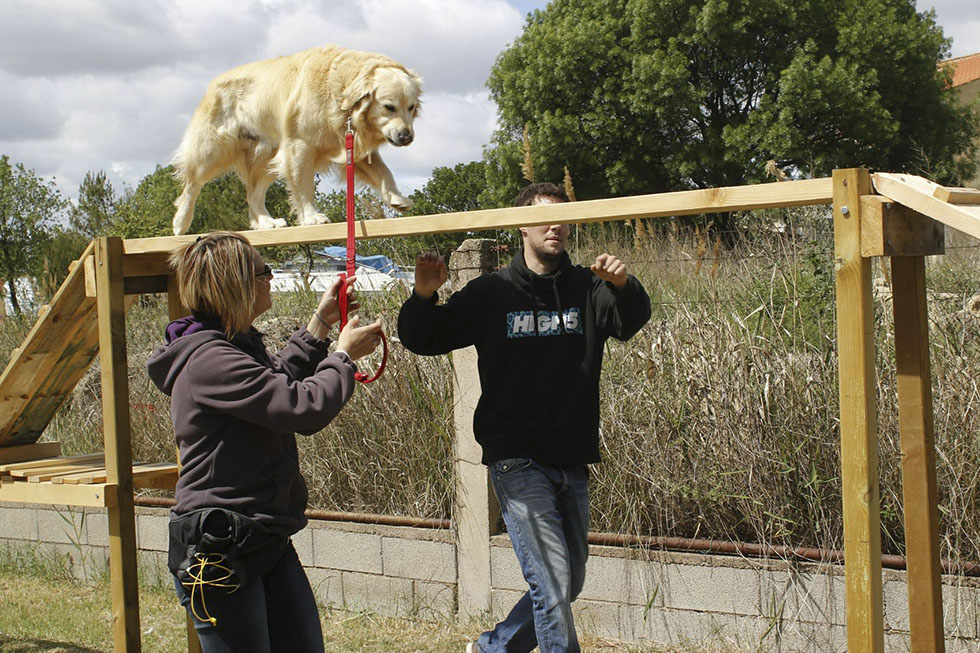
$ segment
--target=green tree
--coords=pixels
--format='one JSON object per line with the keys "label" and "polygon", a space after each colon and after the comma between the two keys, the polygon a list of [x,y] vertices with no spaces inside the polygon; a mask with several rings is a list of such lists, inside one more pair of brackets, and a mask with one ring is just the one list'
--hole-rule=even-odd
{"label": "green tree", "polygon": [[[118,211],[121,222],[121,236],[131,238],[172,235],[172,221],[175,210],[174,203],[181,191],[181,184],[175,176],[173,166],[158,166],[154,172],[143,178],[135,189],[128,190],[120,202]],[[243,185],[237,176],[229,174],[218,178],[205,184],[196,202],[194,219],[191,225],[191,233],[201,233],[218,230],[245,230],[249,228],[248,209]],[[273,216],[288,219],[290,208],[284,184],[278,181],[269,188],[266,198],[267,206]]]}
{"label": "green tree", "polygon": [[[483,161],[473,161],[466,163],[459,163],[452,167],[437,167],[433,169],[430,178],[423,187],[412,193],[413,208],[404,215],[431,215],[455,212],[464,212],[511,205],[513,196],[497,203],[487,191],[487,164]],[[393,243],[392,247],[396,249],[401,260],[411,264],[418,253],[427,250],[437,251],[447,258],[467,238],[496,238],[502,244],[513,244],[517,241],[514,230],[494,231],[455,232],[400,239],[404,242]]]}
{"label": "green tree", "polygon": [[117,199],[115,192],[104,171],[96,173],[87,172],[79,187],[77,203],[70,211],[69,224],[72,230],[89,240],[102,236],[111,236],[120,235],[117,214]]}
{"label": "green tree", "polygon": [[859,166],[892,171],[928,172],[944,182],[962,179],[977,161],[971,144],[978,133],[978,113],[958,106],[938,65],[950,48],[931,12],[918,13],[910,0],[557,0],[529,16],[522,35],[497,58],[488,83],[501,123],[485,153],[492,197],[499,202],[520,187],[521,131],[528,125],[537,180],[560,181],[567,165],[579,199],[742,184],[766,180],[765,166],[771,159],[791,177],[827,175],[833,168]]}
{"label": "green tree", "polygon": [[0,155],[0,278],[6,280],[8,296],[14,313],[20,313],[20,306],[16,291],[15,278],[27,275],[35,276],[43,271],[45,249],[51,237],[51,226],[55,217],[65,208],[66,204],[52,182],[46,182],[19,163],[12,165],[7,155]]}
{"label": "green tree", "polygon": [[53,229],[44,253],[45,265],[44,284],[38,284],[49,297],[54,293],[64,280],[68,273],[69,265],[81,256],[91,239],[74,229],[67,229],[57,224]]}

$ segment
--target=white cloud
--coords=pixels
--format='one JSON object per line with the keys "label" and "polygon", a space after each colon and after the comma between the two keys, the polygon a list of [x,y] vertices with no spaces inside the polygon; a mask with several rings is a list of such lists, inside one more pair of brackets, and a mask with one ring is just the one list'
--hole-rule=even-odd
{"label": "white cloud", "polygon": [[[496,55],[520,34],[526,13],[547,3],[541,0],[293,0],[1,0],[0,9],[0,150],[47,179],[55,178],[64,194],[73,197],[86,171],[106,170],[114,186],[135,185],[158,164],[166,164],[210,78],[236,65],[330,43],[388,54],[424,77],[424,111],[417,124],[417,140],[408,148],[385,148],[383,154],[404,193],[423,185],[433,168],[479,159],[495,124],[495,109],[484,86]],[[980,51],[980,3],[975,0],[940,0],[917,9],[936,8],[938,21],[953,40],[953,56]]]}
{"label": "white cloud", "polygon": [[932,2],[926,1],[917,3],[917,10],[922,11],[934,9],[936,13],[936,21],[943,29],[945,36],[952,38],[951,57],[957,57],[980,52],[980,3],[975,0],[936,0]]}

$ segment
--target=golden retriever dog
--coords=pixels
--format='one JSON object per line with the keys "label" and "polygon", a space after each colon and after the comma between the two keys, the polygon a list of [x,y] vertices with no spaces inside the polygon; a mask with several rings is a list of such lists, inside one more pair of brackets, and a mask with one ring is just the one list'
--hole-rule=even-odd
{"label": "golden retriever dog", "polygon": [[354,132],[355,179],[374,188],[385,203],[400,212],[412,207],[412,202],[398,191],[394,178],[376,150],[385,143],[404,147],[414,140],[413,122],[420,109],[421,77],[386,56],[328,45],[286,56],[239,66],[214,78],[194,114],[172,161],[183,184],[183,193],[175,200],[174,234],[186,233],[193,218],[195,201],[204,183],[233,169],[245,184],[251,228],[258,229],[286,226],[284,220],[271,217],[265,205],[265,192],[277,177],[284,178],[299,225],[324,223],[325,219],[314,206],[315,172],[328,171],[342,174],[346,163],[345,138],[349,120]]}

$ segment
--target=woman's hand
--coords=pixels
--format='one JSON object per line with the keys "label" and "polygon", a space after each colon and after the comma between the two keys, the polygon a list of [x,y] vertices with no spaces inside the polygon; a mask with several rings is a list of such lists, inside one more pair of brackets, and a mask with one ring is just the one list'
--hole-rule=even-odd
{"label": "woman's hand", "polygon": [[[318,306],[310,320],[307,329],[311,334],[320,339],[326,339],[332,326],[340,320],[339,295],[342,281],[339,276],[335,281],[322,295]],[[354,289],[354,282],[357,276],[352,276],[347,279],[347,303],[348,313],[352,313],[359,308]]]}
{"label": "woman's hand", "polygon": [[382,327],[380,318],[374,322],[365,326],[360,326],[359,316],[353,316],[340,333],[337,342],[337,349],[346,352],[352,360],[356,360],[373,352],[381,341],[381,335]]}

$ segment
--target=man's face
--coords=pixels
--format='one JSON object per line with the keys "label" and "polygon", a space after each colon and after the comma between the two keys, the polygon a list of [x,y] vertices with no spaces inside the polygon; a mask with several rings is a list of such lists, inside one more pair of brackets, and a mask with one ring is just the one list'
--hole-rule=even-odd
{"label": "man's face", "polygon": [[[568,224],[551,225],[519,228],[524,242],[525,250],[542,260],[553,260],[559,257],[564,252],[570,229]],[[537,196],[531,205],[559,203],[559,201],[547,196]]]}

